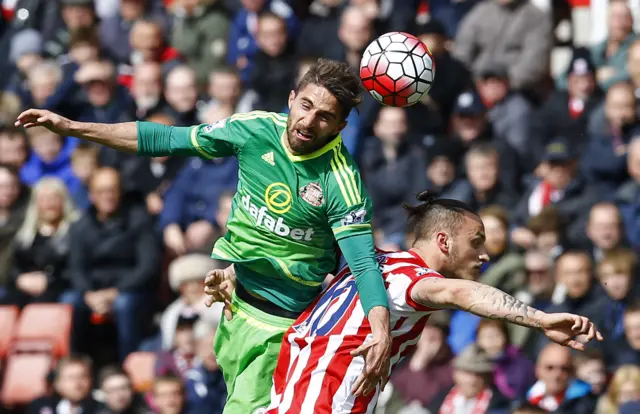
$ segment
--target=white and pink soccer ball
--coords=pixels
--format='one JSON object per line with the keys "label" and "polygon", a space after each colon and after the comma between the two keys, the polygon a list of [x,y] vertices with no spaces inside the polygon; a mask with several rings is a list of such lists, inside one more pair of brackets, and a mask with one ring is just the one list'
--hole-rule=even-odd
{"label": "white and pink soccer ball", "polygon": [[405,107],[417,103],[431,88],[435,73],[435,62],[426,45],[414,36],[403,32],[390,32],[379,37],[370,44],[364,52],[360,66],[360,76],[364,86],[374,99],[385,105],[399,107]]}

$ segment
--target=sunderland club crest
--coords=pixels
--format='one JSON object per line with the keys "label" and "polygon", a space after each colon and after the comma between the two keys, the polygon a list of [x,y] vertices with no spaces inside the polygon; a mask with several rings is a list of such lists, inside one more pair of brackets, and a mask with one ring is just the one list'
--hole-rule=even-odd
{"label": "sunderland club crest", "polygon": [[323,191],[319,183],[315,182],[306,185],[300,188],[300,195],[303,200],[309,204],[316,207],[323,205],[324,201],[324,196]]}

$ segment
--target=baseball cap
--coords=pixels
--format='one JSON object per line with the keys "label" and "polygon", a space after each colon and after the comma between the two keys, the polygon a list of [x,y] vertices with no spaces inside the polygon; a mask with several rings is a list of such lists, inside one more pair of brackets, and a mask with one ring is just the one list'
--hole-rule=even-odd
{"label": "baseball cap", "polygon": [[435,34],[443,36],[446,36],[446,28],[441,22],[436,19],[431,18],[430,20],[423,24],[417,24],[413,32],[418,36],[431,34]]}
{"label": "baseball cap", "polygon": [[39,32],[33,29],[25,29],[18,32],[11,38],[9,58],[10,58],[11,62],[16,62],[23,56],[32,54],[39,55],[43,52],[44,40]]}
{"label": "baseball cap", "polygon": [[484,114],[486,111],[486,107],[482,102],[479,95],[474,91],[467,91],[459,95],[456,101],[453,109],[453,113],[457,115],[461,115],[474,116]]}
{"label": "baseball cap", "polygon": [[558,137],[551,141],[545,148],[544,154],[542,160],[544,162],[557,162],[561,163],[570,161],[576,158],[571,149],[567,139],[562,137]]}
{"label": "baseball cap", "polygon": [[567,70],[567,76],[572,75],[581,75],[594,74],[596,70],[595,66],[592,61],[588,50],[584,48],[576,48],[573,53],[572,59]]}

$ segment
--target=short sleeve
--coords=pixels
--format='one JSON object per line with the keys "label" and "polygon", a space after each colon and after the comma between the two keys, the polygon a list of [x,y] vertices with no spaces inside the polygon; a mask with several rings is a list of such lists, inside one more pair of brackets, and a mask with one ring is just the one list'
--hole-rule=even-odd
{"label": "short sleeve", "polygon": [[252,134],[252,130],[249,122],[232,116],[218,121],[212,124],[201,124],[196,126],[180,128],[176,128],[171,137],[170,145],[172,154],[197,155],[207,159],[217,158],[238,155],[245,143]]}
{"label": "short sleeve", "polygon": [[347,152],[339,147],[335,147],[330,162],[329,171],[327,179],[327,216],[336,240],[355,235],[371,233],[372,202],[362,182],[359,170]]}
{"label": "short sleeve", "polygon": [[438,310],[433,308],[422,305],[414,301],[411,295],[412,291],[416,284],[422,280],[429,278],[443,278],[441,274],[431,269],[420,267],[406,267],[408,268],[398,269],[386,278],[389,285],[387,289],[389,296],[389,304],[391,312],[404,313],[412,313],[417,311],[422,312],[432,312]]}

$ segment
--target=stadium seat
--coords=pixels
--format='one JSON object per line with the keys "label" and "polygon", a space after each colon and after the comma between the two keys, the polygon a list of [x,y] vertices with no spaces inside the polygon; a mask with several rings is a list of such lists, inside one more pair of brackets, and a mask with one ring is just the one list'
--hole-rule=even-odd
{"label": "stadium seat", "polygon": [[18,308],[15,306],[0,306],[0,332],[2,333],[0,336],[0,360],[3,360],[7,354],[10,347],[19,312]]}
{"label": "stadium seat", "polygon": [[13,354],[8,357],[5,371],[1,397],[2,403],[6,406],[18,406],[27,404],[34,399],[43,395],[46,391],[46,378],[52,366],[52,356],[47,353],[41,353],[37,354]]}
{"label": "stadium seat", "polygon": [[72,320],[72,309],[71,305],[63,304],[30,304],[25,307],[22,312],[19,319],[17,328],[14,335],[14,349],[17,351],[29,351],[41,352],[50,349],[54,357],[58,358],[69,353],[70,339]]}
{"label": "stadium seat", "polygon": [[143,393],[151,389],[153,383],[154,377],[156,359],[156,355],[151,352],[135,352],[128,355],[123,365],[124,369],[130,377],[134,388],[137,392]]}

